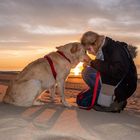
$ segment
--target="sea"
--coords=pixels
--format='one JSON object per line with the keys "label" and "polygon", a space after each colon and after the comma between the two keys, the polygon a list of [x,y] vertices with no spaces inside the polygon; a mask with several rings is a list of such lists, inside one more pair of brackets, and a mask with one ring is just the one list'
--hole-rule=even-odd
{"label": "sea", "polygon": [[[2,72],[7,73],[14,73],[19,72],[23,69],[0,69],[0,73],[4,73]],[[140,65],[137,66],[138,79],[140,79]]]}

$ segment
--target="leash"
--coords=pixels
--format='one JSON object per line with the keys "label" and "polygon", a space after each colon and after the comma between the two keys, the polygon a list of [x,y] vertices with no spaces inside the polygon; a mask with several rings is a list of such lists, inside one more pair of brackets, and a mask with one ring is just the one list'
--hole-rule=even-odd
{"label": "leash", "polygon": [[101,73],[97,72],[96,77],[95,84],[93,92],[92,100],[91,105],[86,109],[89,110],[94,106],[96,100],[98,87],[100,78],[100,74]]}

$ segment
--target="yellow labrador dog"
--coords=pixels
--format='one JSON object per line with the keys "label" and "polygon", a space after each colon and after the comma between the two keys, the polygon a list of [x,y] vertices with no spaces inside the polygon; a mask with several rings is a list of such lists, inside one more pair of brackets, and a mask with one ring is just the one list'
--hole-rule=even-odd
{"label": "yellow labrador dog", "polygon": [[75,67],[78,63],[88,57],[86,53],[86,52],[81,44],[77,42],[73,42],[75,43],[70,43],[63,46],[57,47],[58,51],[64,54],[62,55],[56,51],[57,52],[52,52],[47,55],[47,57],[49,57],[53,63],[54,69],[57,74],[55,79],[54,75],[52,74],[52,70],[48,60],[45,58],[41,58],[37,60],[34,61],[25,67],[17,77],[16,80],[12,81],[8,88],[5,96],[3,100],[6,103],[15,104],[13,105],[21,106],[25,106],[27,107],[33,105],[41,105],[45,103],[39,101],[37,98],[44,90],[49,90],[52,96],[52,98],[54,98],[56,86],[56,84],[61,97],[62,102],[65,106],[70,107],[70,104],[66,102],[64,94],[64,87],[65,81],[67,77],[70,72],[71,68]]}

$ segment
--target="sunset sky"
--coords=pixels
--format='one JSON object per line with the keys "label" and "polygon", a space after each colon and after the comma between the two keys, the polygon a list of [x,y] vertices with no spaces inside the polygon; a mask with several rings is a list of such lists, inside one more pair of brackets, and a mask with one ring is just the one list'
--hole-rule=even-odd
{"label": "sunset sky", "polygon": [[[116,40],[124,41],[130,44],[137,46],[140,52],[140,0],[0,0],[0,70],[20,70],[27,64],[33,60],[43,56],[49,52],[55,50],[55,47],[61,45],[68,43],[68,42],[79,41],[83,33],[89,30],[111,37]],[[136,63],[140,65],[140,54],[135,61]]]}

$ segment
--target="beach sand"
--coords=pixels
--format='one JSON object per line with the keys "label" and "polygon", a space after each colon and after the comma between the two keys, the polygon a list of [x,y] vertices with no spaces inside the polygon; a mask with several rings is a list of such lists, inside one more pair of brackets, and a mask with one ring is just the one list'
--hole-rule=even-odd
{"label": "beach sand", "polygon": [[[89,111],[80,109],[76,106],[75,99],[78,93],[87,87],[86,85],[80,77],[69,77],[66,83],[66,87],[65,92],[67,100],[74,106],[71,108],[67,108],[62,105],[59,101],[59,95],[56,96],[58,100],[54,103],[49,101],[43,106],[34,106],[26,108],[24,107],[19,107],[7,104],[2,103],[2,99],[4,95],[7,88],[8,83],[9,83],[8,79],[14,79],[16,75],[12,76],[9,74],[0,74],[1,83],[0,88],[0,140],[60,140],[126,140],[124,139],[131,140],[138,140],[140,137],[140,84],[138,81],[138,87],[136,93],[129,99],[128,104],[126,108],[123,112],[119,113],[108,113],[98,112],[93,109]],[[50,95],[46,94],[43,98]]]}

